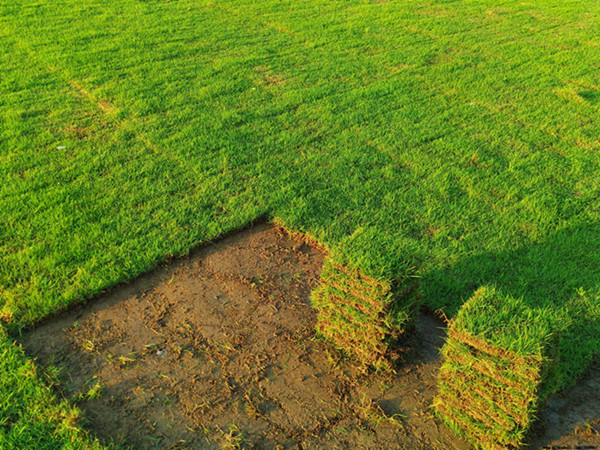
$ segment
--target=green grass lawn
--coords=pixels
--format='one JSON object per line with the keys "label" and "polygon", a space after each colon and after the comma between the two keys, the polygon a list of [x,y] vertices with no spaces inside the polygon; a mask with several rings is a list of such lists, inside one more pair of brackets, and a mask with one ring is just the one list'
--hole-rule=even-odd
{"label": "green grass lawn", "polygon": [[[593,0],[543,0],[532,2],[479,0],[265,1],[52,0],[0,0],[0,320],[9,334],[154,267],[159,262],[263,216],[276,217],[291,229],[307,233],[326,245],[339,260],[354,265],[373,278],[390,279],[410,266],[418,271],[424,304],[453,318],[478,287],[489,285],[521,304],[544,324],[521,331],[498,333],[511,313],[490,314],[472,320],[471,328],[518,353],[537,346],[544,327],[561,330],[563,361],[558,389],[572,383],[600,351],[600,206],[600,3]],[[15,372],[34,370],[9,337],[1,336],[0,365],[0,446],[16,448],[33,441],[50,448],[88,439],[65,424],[75,412],[51,397],[44,376],[14,377]]]}

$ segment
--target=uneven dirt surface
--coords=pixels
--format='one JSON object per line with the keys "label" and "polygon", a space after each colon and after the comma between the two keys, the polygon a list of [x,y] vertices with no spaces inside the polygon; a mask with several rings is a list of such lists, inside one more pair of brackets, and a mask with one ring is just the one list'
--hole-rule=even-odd
{"label": "uneven dirt surface", "polygon": [[[138,448],[351,448],[466,449],[470,447],[432,416],[429,406],[435,393],[440,348],[445,334],[443,323],[423,314],[419,319],[403,361],[394,374],[363,373],[328,344],[314,337],[315,313],[310,304],[310,293],[316,286],[325,255],[269,225],[259,225],[195,251],[190,256],[167,265],[88,304],[49,321],[23,336],[23,347],[58,383],[58,391],[82,409],[86,426],[103,441]],[[537,446],[588,444],[597,442],[597,429],[590,418],[598,415],[600,377],[597,368],[584,384],[549,406],[543,418],[549,425],[544,436],[538,436]]]}
{"label": "uneven dirt surface", "polygon": [[540,425],[545,428],[543,435],[533,439],[532,448],[555,449],[600,449],[600,363],[596,362],[588,371],[586,375],[574,386],[566,391],[552,398],[540,415]]}

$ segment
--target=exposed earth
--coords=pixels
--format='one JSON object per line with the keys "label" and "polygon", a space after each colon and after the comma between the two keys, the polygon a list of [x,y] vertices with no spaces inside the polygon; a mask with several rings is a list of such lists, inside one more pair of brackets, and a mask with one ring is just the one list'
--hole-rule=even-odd
{"label": "exposed earth", "polygon": [[[310,305],[310,292],[317,284],[324,256],[322,252],[264,223],[201,248],[185,258],[170,263],[94,301],[48,321],[23,336],[23,346],[57,383],[57,391],[82,409],[86,427],[106,443],[129,445],[135,448],[364,448],[465,449],[470,447],[431,415],[430,405],[436,389],[436,374],[440,365],[439,352],[446,331],[443,322],[422,313],[402,362],[394,373],[381,374],[359,371],[348,359],[313,334],[317,315]],[[543,413],[532,447],[587,445],[600,447],[600,399],[600,366],[594,365],[579,385],[552,400]]]}

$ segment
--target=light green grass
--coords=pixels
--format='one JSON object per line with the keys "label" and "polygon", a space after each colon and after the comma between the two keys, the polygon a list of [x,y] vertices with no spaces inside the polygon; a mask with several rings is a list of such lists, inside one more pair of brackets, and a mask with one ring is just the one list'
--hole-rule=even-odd
{"label": "light green grass", "polygon": [[[533,311],[548,311],[550,323],[567,325],[562,385],[570,384],[600,352],[596,325],[585,318],[598,309],[600,294],[600,150],[598,118],[600,107],[600,4],[594,0],[519,2],[515,0],[408,1],[200,1],[0,0],[0,316],[12,332],[139,274],[169,256],[179,254],[265,214],[296,230],[307,232],[329,247],[339,261],[351,263],[369,276],[388,280],[412,267],[418,268],[424,303],[452,317],[479,286],[492,284]],[[485,329],[501,327],[501,315],[491,315]]]}

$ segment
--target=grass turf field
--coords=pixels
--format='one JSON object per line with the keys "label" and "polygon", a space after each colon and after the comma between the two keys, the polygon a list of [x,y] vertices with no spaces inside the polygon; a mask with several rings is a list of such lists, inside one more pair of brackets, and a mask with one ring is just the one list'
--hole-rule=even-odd
{"label": "grass turf field", "polygon": [[[537,352],[550,335],[560,334],[556,390],[573,383],[600,351],[598,339],[600,300],[600,149],[598,115],[600,108],[600,6],[594,1],[543,0],[532,4],[512,1],[269,1],[74,1],[0,1],[0,225],[0,316],[9,334],[154,267],[157,263],[265,215],[319,240],[341,261],[353,265],[377,280],[416,269],[424,304],[453,318],[478,288],[488,286],[506,301],[506,309],[474,308],[479,313],[461,315],[461,326],[515,353]],[[0,337],[8,359],[0,365],[0,438],[16,444],[37,439],[49,447],[86,437],[63,426],[70,408],[51,399],[40,376],[22,378],[23,390],[14,390],[14,372],[31,366],[8,337]],[[39,433],[39,426],[57,430],[55,434]]]}

